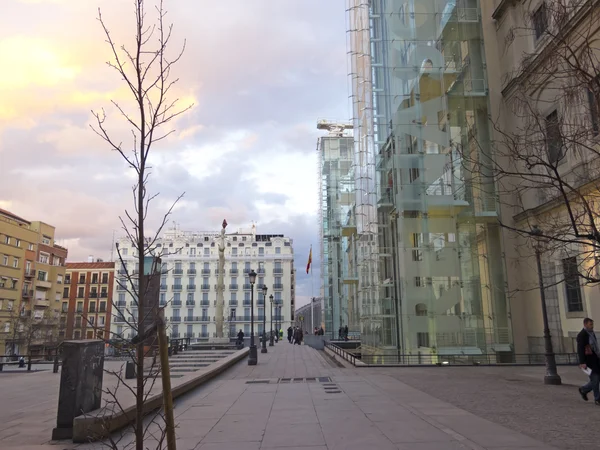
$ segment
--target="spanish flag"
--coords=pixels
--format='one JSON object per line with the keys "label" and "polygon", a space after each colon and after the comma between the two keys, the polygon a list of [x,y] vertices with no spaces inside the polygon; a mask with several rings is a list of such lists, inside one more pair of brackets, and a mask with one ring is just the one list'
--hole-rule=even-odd
{"label": "spanish flag", "polygon": [[312,261],[312,246],[311,246],[309,254],[308,261],[306,269],[306,273],[308,274],[311,267]]}

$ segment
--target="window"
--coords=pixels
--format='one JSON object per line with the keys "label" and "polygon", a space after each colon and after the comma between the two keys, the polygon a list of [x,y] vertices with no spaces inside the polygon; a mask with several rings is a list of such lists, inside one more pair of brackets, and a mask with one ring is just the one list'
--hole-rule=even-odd
{"label": "window", "polygon": [[78,283],[81,284],[85,284],[86,278],[85,274],[81,274],[79,275],[79,279]]}
{"label": "window", "polygon": [[45,245],[50,245],[51,243],[51,238],[49,236],[45,236],[45,234],[42,238],[42,243]]}
{"label": "window", "polygon": [[19,266],[19,258],[14,257],[13,260],[13,268],[18,268]]}
{"label": "window", "polygon": [[598,135],[600,131],[600,113],[599,109],[600,91],[600,75],[592,81],[591,86],[587,90],[588,100],[590,112],[590,118],[592,130],[594,136]]}
{"label": "window", "polygon": [[264,247],[259,247],[258,252],[259,256],[264,256]]}
{"label": "window", "polygon": [[108,277],[109,279],[108,273],[103,273],[102,276],[102,284],[108,284]]}
{"label": "window", "polygon": [[566,291],[567,307],[567,312],[583,312],[583,303],[576,257],[570,257],[562,260]]}
{"label": "window", "polygon": [[27,249],[30,251],[33,251],[34,249],[34,247],[32,243],[28,243]]}
{"label": "window", "polygon": [[210,248],[204,248],[204,256],[210,256]]}
{"label": "window", "polygon": [[79,286],[78,291],[77,297],[79,298],[83,298],[84,296],[84,287],[80,287]]}
{"label": "window", "polygon": [[4,236],[4,243],[8,245],[10,245],[11,240],[9,236]]}
{"label": "window", "polygon": [[238,254],[238,249],[236,248],[232,248],[232,256],[237,256]]}
{"label": "window", "polygon": [[75,330],[77,331],[74,331],[74,338],[75,340],[80,339],[80,337],[81,335],[79,330]]}
{"label": "window", "polygon": [[60,257],[56,256],[54,256],[53,259],[53,265],[55,266],[59,266],[61,265],[61,261]]}
{"label": "window", "polygon": [[189,255],[192,256],[196,256],[196,248],[193,247],[189,249]]}
{"label": "window", "polygon": [[20,239],[15,239],[15,245],[16,247],[20,247],[21,246],[21,242]]}
{"label": "window", "polygon": [[429,347],[429,333],[427,332],[417,332],[417,343],[418,347]]}
{"label": "window", "polygon": [[89,312],[91,313],[95,313],[96,311],[96,303],[94,302],[90,302],[89,305]]}
{"label": "window", "polygon": [[106,301],[101,301],[99,305],[99,312],[106,312]]}
{"label": "window", "polygon": [[49,263],[49,255],[44,253],[40,253],[39,260],[40,263],[47,264]]}
{"label": "window", "polygon": [[68,302],[63,302],[62,305],[62,312],[64,313],[68,312]]}
{"label": "window", "polygon": [[76,312],[78,313],[82,313],[83,311],[83,302],[79,301],[81,302],[77,302],[76,307]]}
{"label": "window", "polygon": [[86,319],[88,319],[89,324],[93,326],[95,322],[95,318],[94,316],[90,316]]}
{"label": "window", "polygon": [[275,247],[275,253],[277,254],[281,254],[281,247]]}
{"label": "window", "polygon": [[543,4],[533,13],[532,18],[532,22],[534,30],[535,38],[537,40],[541,38],[541,37],[547,29],[548,25],[547,12],[545,3],[541,3]]}
{"label": "window", "polygon": [[4,325],[4,331],[5,333],[9,333],[10,331],[10,323],[8,322],[7,321]]}
{"label": "window", "polygon": [[209,294],[207,292],[203,292],[205,293],[202,293],[202,301],[204,302],[208,302],[209,300]]}
{"label": "window", "polygon": [[3,254],[2,265],[7,266],[8,266],[9,260],[8,256],[4,255]]}
{"label": "window", "polygon": [[96,273],[92,274],[92,279],[91,283],[94,284],[98,284],[98,275],[99,274]]}
{"label": "window", "polygon": [[413,233],[412,238],[412,243],[414,248],[412,251],[412,256],[413,261],[422,261],[423,257],[422,251],[418,248],[422,246],[423,242],[423,235],[420,233]]}
{"label": "window", "polygon": [[69,296],[69,289],[68,287],[64,287],[63,290],[63,298],[68,298]]}
{"label": "window", "polygon": [[43,271],[38,271],[37,274],[37,280],[40,281],[47,281],[47,272]]}
{"label": "window", "polygon": [[555,164],[560,163],[564,155],[558,112],[555,110],[546,117],[546,139],[548,158],[550,164]]}
{"label": "window", "polygon": [[98,325],[100,326],[104,326],[105,324],[105,316],[99,316],[98,319]]}
{"label": "window", "polygon": [[12,311],[14,306],[14,301],[10,300],[7,303],[7,309],[8,311]]}

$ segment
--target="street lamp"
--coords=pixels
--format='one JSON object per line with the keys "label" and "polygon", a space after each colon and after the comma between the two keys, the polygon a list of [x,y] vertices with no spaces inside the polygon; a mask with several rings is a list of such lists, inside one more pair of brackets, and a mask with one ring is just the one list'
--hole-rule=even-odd
{"label": "street lamp", "polygon": [[[270,339],[269,346],[274,346],[274,342],[273,325],[273,295],[271,294],[269,298],[270,298],[270,306],[271,320],[271,324],[270,329],[271,327]],[[265,289],[265,301],[266,299],[266,287]]]}
{"label": "street lamp", "polygon": [[263,294],[263,327],[262,344],[261,353],[267,353],[266,342],[266,301],[267,289],[266,285],[263,284],[262,292]]}
{"label": "street lamp", "polygon": [[257,349],[255,345],[254,336],[254,286],[256,279],[256,274],[254,270],[251,270],[249,274],[249,279],[251,287],[251,328],[250,345],[249,352],[248,365],[257,365]]}
{"label": "street lamp", "polygon": [[536,236],[537,244],[535,247],[535,253],[538,273],[543,319],[545,351],[546,373],[544,380],[544,384],[551,385],[562,385],[561,377],[558,375],[555,356],[549,328],[547,308],[545,295],[545,291],[542,271],[540,245],[540,238],[543,237],[543,231],[534,225],[531,231],[531,235]]}
{"label": "street lamp", "polygon": [[275,300],[276,308],[276,319],[277,325],[276,325],[278,334],[282,325],[281,322],[281,305],[282,301],[280,300]]}

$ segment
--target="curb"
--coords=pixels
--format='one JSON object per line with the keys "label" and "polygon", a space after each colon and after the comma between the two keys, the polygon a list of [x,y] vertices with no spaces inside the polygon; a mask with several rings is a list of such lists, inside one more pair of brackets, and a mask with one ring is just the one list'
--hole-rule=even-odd
{"label": "curb", "polygon": [[[75,418],[73,422],[73,443],[84,443],[103,439],[112,433],[134,422],[136,408],[134,404],[119,411],[110,410],[105,407]],[[193,373],[178,379],[178,384],[172,387],[173,400],[187,393],[220,374],[248,355],[250,349],[247,347],[215,363],[213,367],[209,366],[207,370],[200,373]],[[162,407],[163,403],[162,391],[148,398],[144,405],[144,415]]]}

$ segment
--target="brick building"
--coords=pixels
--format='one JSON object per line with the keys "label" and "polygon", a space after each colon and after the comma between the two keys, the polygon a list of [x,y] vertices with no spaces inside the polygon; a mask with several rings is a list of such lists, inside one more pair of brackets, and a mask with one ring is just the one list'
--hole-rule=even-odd
{"label": "brick building", "polygon": [[94,262],[81,262],[67,263],[67,268],[61,315],[61,321],[64,325],[64,338],[69,339],[82,339],[109,338],[113,295],[115,262],[108,262],[98,261]]}

